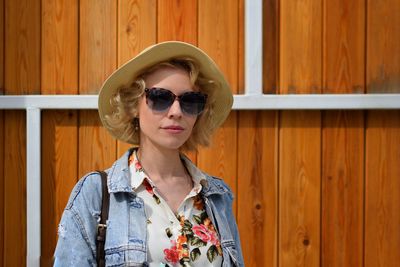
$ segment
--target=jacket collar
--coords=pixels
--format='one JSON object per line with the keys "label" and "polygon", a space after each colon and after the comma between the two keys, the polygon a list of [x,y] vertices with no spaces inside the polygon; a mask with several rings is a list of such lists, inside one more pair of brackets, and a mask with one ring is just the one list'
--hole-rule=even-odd
{"label": "jacket collar", "polygon": [[[125,192],[130,193],[134,192],[131,186],[131,176],[128,164],[128,160],[134,148],[131,148],[120,158],[106,171],[108,174],[108,188],[110,193]],[[206,197],[213,194],[224,194],[229,192],[227,188],[222,185],[223,183],[217,178],[211,176],[203,172],[194,165],[187,157],[183,156],[186,166],[190,172],[196,174],[197,177],[202,177],[200,182],[202,186],[202,194]]]}

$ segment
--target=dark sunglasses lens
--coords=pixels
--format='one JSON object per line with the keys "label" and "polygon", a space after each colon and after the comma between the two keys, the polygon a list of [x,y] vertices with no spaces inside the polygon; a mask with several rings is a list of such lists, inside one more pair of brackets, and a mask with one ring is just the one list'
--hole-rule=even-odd
{"label": "dark sunglasses lens", "polygon": [[159,111],[163,111],[167,109],[171,106],[174,101],[175,97],[174,96],[170,91],[164,89],[156,88],[158,89],[153,88],[155,89],[150,89],[147,94],[147,98],[149,106],[154,110]]}
{"label": "dark sunglasses lens", "polygon": [[180,98],[180,104],[182,111],[183,111],[188,114],[193,115],[199,115],[204,109],[206,103],[207,97],[207,95],[197,92],[190,92],[183,94]]}

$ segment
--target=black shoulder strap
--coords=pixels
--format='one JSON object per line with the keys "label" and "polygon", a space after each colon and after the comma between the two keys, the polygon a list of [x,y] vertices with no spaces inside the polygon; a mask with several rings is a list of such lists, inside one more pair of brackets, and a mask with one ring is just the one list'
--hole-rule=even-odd
{"label": "black shoulder strap", "polygon": [[105,266],[105,253],[104,248],[106,236],[107,222],[109,210],[109,194],[107,184],[107,174],[103,171],[98,171],[101,177],[102,189],[102,204],[100,216],[100,221],[98,225],[96,243],[97,252],[96,258],[98,266],[101,267]]}

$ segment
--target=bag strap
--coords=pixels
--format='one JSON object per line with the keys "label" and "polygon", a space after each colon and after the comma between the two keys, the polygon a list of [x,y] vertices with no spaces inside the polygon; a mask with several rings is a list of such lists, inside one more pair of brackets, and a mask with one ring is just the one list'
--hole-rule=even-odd
{"label": "bag strap", "polygon": [[107,175],[108,174],[103,171],[98,171],[101,177],[102,189],[102,204],[100,216],[100,221],[97,228],[96,249],[97,247],[96,254],[96,258],[98,266],[101,267],[105,266],[105,254],[104,247],[106,238],[107,222],[109,210],[109,194],[107,184]]}

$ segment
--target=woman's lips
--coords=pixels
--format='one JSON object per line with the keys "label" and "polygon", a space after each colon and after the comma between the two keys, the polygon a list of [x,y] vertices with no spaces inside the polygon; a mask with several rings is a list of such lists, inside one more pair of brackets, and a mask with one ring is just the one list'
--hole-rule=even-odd
{"label": "woman's lips", "polygon": [[178,133],[182,133],[180,132],[185,131],[183,130],[185,129],[180,126],[165,126],[167,127],[163,127],[161,128],[169,133],[173,133],[175,134]]}

